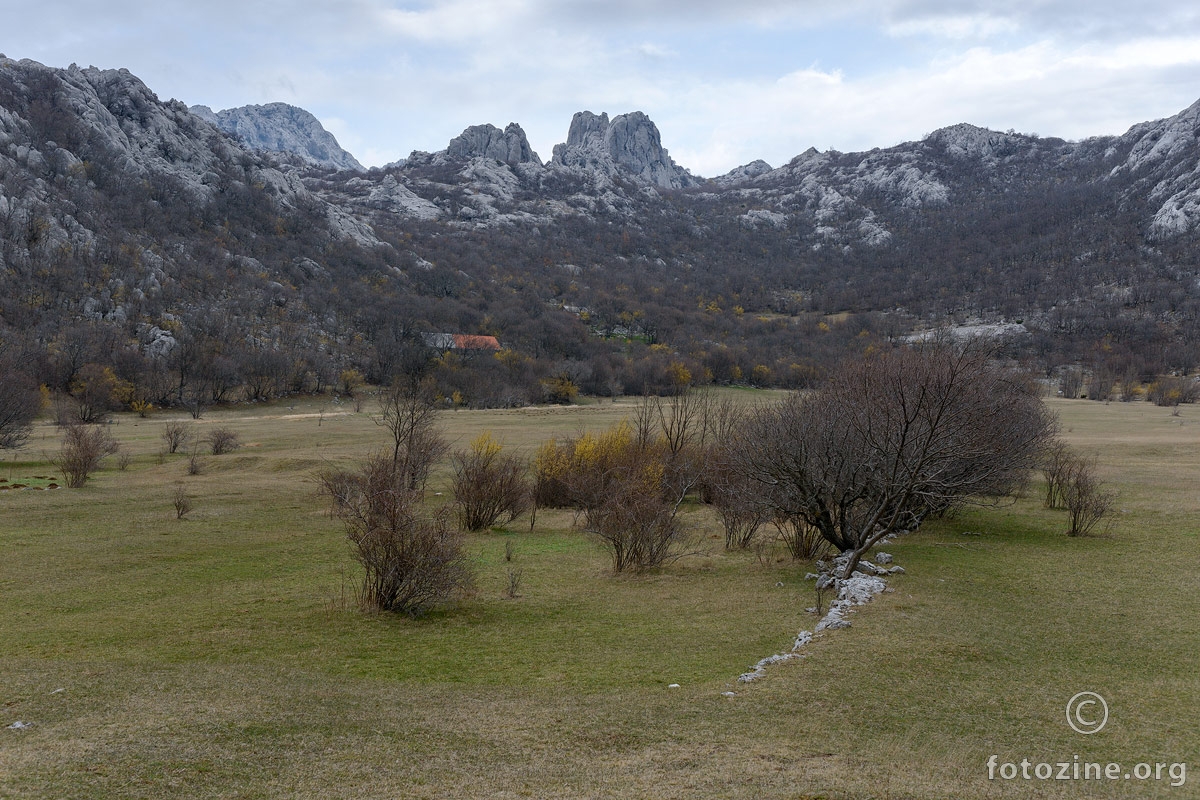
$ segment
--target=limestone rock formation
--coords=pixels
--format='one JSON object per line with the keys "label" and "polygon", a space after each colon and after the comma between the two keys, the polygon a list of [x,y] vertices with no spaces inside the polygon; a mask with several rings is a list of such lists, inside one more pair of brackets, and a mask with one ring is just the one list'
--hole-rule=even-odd
{"label": "limestone rock formation", "polygon": [[773,171],[771,165],[766,161],[759,159],[735,168],[729,172],[713,179],[712,182],[723,188],[735,186],[747,183],[760,176]]}
{"label": "limestone rock formation", "polygon": [[469,127],[461,134],[450,141],[445,154],[451,158],[465,160],[478,157],[490,158],[511,164],[528,163],[541,163],[537,153],[533,151],[522,128],[517,123],[510,123],[503,131],[490,124],[478,125]]}
{"label": "limestone rock formation", "polygon": [[623,173],[656,187],[670,189],[686,188],[699,185],[701,181],[673,161],[661,143],[659,131],[649,117],[639,111],[616,116],[610,122],[607,113],[596,115],[589,111],[575,113],[570,125],[567,142],[555,146],[552,164],[610,174]]}
{"label": "limestone rock formation", "polygon": [[342,149],[334,136],[327,131],[316,117],[306,110],[279,102],[262,105],[250,105],[216,112],[204,105],[191,106],[191,112],[229,133],[238,137],[252,148],[272,152],[293,153],[311,164],[339,169],[363,170],[362,165],[349,153]]}

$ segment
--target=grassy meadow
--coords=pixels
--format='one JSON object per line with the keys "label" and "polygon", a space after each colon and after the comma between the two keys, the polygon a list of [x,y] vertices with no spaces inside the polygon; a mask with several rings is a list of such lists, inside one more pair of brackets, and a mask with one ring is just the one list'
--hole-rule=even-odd
{"label": "grassy meadow", "polygon": [[[131,457],[124,470],[112,458],[82,490],[50,489],[60,432],[42,423],[24,449],[3,455],[0,488],[0,797],[67,798],[616,798],[781,798],[1200,797],[1200,408],[1051,400],[1069,443],[1098,457],[1100,473],[1119,494],[1114,524],[1101,536],[1067,538],[1065,512],[1043,510],[1036,492],[1012,506],[969,510],[885,546],[907,573],[889,579],[890,590],[853,614],[853,627],[819,636],[798,660],[774,666],[753,685],[735,680],[761,657],[788,650],[797,631],[815,626],[813,586],[779,546],[726,554],[715,517],[705,508],[685,514],[703,543],[702,551],[644,576],[613,576],[607,554],[571,527],[570,513],[550,510],[468,538],[477,580],[469,598],[419,619],[362,613],[352,599],[360,577],[339,523],[331,518],[312,478],[323,466],[347,464],[386,443],[369,412],[314,399],[211,411],[195,427],[230,426],[244,446],[224,456],[201,456],[201,474],[188,475],[188,455],[160,455],[163,423],[183,415],[118,416],[111,430]],[[529,453],[544,439],[607,426],[631,412],[632,400],[571,407],[443,413],[444,433],[459,448],[486,429],[507,446]],[[990,755],[1002,762],[1045,762],[1186,763],[1197,771],[1180,787],[1168,780],[988,780]],[[1081,736],[1066,725],[1066,701],[1086,689],[1106,698],[1111,718],[1100,734]],[[445,467],[432,480],[430,503],[449,501]],[[194,508],[177,520],[172,496],[181,483]],[[508,597],[509,570],[520,570],[519,597]]]}

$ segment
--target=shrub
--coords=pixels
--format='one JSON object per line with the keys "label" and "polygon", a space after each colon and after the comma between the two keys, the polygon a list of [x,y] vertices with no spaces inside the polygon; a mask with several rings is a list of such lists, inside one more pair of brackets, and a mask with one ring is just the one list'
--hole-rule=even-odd
{"label": "shrub", "polygon": [[612,493],[606,500],[586,512],[585,528],[605,545],[612,555],[614,571],[619,572],[629,569],[640,571],[658,567],[679,555],[677,546],[683,542],[683,531],[677,517],[678,505],[663,500],[654,484],[653,465],[643,465],[642,476],[634,472],[612,486]]}
{"label": "shrub", "polygon": [[805,561],[817,558],[827,548],[827,543],[818,528],[808,523],[802,515],[778,513],[772,518],[772,523],[793,559],[797,561]]}
{"label": "shrub", "polygon": [[120,446],[105,428],[76,423],[66,426],[63,443],[59,455],[51,461],[63,472],[66,485],[70,488],[79,488],[83,486],[104,458],[117,452]]}
{"label": "shrub", "polygon": [[655,568],[678,556],[684,537],[678,518],[679,507],[691,485],[672,482],[673,472],[669,469],[671,451],[664,437],[645,442],[627,425],[622,423],[598,435],[586,434],[563,448],[569,452],[566,469],[561,478],[573,506],[583,511],[583,527],[610,551],[616,573],[629,569],[640,571]]}
{"label": "shrub", "polygon": [[177,484],[173,494],[173,504],[176,514],[176,519],[183,519],[186,514],[192,509],[192,502],[188,497],[185,489],[182,484]]}
{"label": "shrub", "polygon": [[396,468],[391,458],[374,455],[353,471],[328,470],[318,477],[322,487],[331,500],[331,513],[343,522],[353,553],[365,571],[360,597],[361,606],[370,610],[402,612],[415,615],[450,600],[471,585],[471,574],[462,546],[462,537],[449,522],[447,510],[443,508],[431,515],[421,514],[419,492],[408,487],[408,477]]}
{"label": "shrub", "polygon": [[718,445],[713,447],[707,460],[703,481],[703,498],[714,507],[722,523],[725,535],[725,546],[726,550],[745,549],[749,545],[760,526],[772,516],[771,509],[764,499],[759,487],[747,476],[738,470],[728,446]]}
{"label": "shrub", "polygon": [[1095,461],[1077,457],[1072,460],[1063,491],[1063,502],[1068,512],[1068,536],[1083,536],[1091,533],[1100,522],[1108,516],[1113,507],[1115,498],[1112,493],[1105,491],[1104,486],[1095,473]]}
{"label": "shrub", "polygon": [[1049,509],[1060,508],[1065,505],[1065,497],[1066,487],[1076,458],[1068,445],[1060,440],[1055,440],[1047,448],[1043,458],[1042,471],[1046,485],[1043,503],[1044,507]]}
{"label": "shrub", "polygon": [[211,454],[215,456],[224,454],[233,451],[241,446],[238,434],[230,428],[215,428],[207,434],[204,439],[209,445]]}
{"label": "shrub", "polygon": [[1196,382],[1186,377],[1166,376],[1151,383],[1147,391],[1147,398],[1157,406],[1166,407],[1174,407],[1184,403],[1192,403],[1196,402],[1198,392]]}
{"label": "shrub", "polygon": [[175,454],[182,448],[186,447],[192,438],[192,430],[189,424],[182,422],[167,422],[161,435],[167,447],[167,452],[171,454]]}
{"label": "shrub", "polygon": [[567,374],[560,374],[541,380],[545,402],[553,404],[571,404],[578,394],[578,387]]}
{"label": "shrub", "polygon": [[531,501],[531,491],[526,475],[527,464],[516,456],[503,454],[501,445],[486,432],[471,443],[469,450],[456,452],[452,457],[454,473],[453,488],[459,521],[463,528],[474,531],[488,528],[505,514],[511,520],[528,509]]}

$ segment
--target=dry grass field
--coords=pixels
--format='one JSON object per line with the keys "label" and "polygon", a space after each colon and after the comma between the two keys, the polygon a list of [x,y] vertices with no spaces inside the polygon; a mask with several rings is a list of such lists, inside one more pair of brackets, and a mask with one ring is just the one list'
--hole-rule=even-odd
{"label": "dry grass field", "polygon": [[[471,597],[420,619],[362,613],[352,601],[359,576],[341,529],[315,491],[314,474],[325,465],[346,464],[382,445],[385,435],[366,412],[312,401],[211,411],[196,427],[231,426],[244,444],[232,454],[201,457],[201,474],[188,475],[188,455],[160,456],[163,422],[184,416],[119,417],[111,429],[132,458],[124,471],[112,460],[82,490],[50,489],[60,432],[40,425],[26,448],[0,462],[0,493],[0,797],[63,798],[766,798],[1198,797],[1200,768],[1200,408],[1052,401],[1069,442],[1098,457],[1102,475],[1119,494],[1119,514],[1105,535],[1068,539],[1063,512],[1043,510],[1035,492],[1012,506],[973,510],[898,539],[886,548],[908,572],[852,617],[853,627],[828,633],[751,685],[735,682],[758,658],[787,650],[797,631],[814,626],[812,584],[780,548],[725,554],[714,518],[702,507],[686,514],[705,547],[652,575],[613,576],[606,553],[571,527],[570,513],[544,512],[468,539],[477,577]],[[574,407],[443,414],[444,431],[460,447],[486,429],[507,445],[528,452],[544,439],[607,426],[630,412],[628,401]],[[1185,786],[1169,779],[989,779],[987,761],[1079,762],[1189,764]],[[1066,725],[1066,701],[1086,689],[1106,698],[1111,718],[1100,734],[1081,736]],[[171,498],[181,483],[194,508],[177,520]],[[521,569],[520,597],[507,597],[508,570]],[[446,500],[448,477],[443,469],[430,487]]]}

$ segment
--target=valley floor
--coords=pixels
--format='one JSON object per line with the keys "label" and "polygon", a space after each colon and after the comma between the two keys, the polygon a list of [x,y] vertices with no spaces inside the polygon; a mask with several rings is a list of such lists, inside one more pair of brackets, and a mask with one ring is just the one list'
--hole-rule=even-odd
{"label": "valley floor", "polygon": [[[28,446],[0,464],[0,479],[32,488],[0,490],[0,797],[694,798],[1191,797],[1200,778],[1200,590],[1200,408],[1051,400],[1070,444],[1098,456],[1101,474],[1119,494],[1116,522],[1106,534],[1070,540],[1063,512],[1042,509],[1036,481],[1023,501],[939,521],[886,546],[907,573],[889,578],[890,590],[852,615],[852,628],[828,632],[752,685],[735,680],[761,657],[788,650],[797,632],[815,625],[810,565],[792,563],[778,546],[726,554],[715,519],[702,507],[686,514],[706,546],[653,575],[613,576],[605,553],[573,528],[569,512],[545,512],[469,538],[477,577],[473,595],[421,620],[361,613],[352,600],[359,576],[340,528],[317,493],[316,471],[367,454],[387,435],[367,415],[312,401],[294,406],[246,406],[210,413],[196,425],[235,428],[244,446],[229,455],[203,457],[200,475],[188,475],[186,454],[159,456],[164,416],[120,416],[112,429],[132,458],[124,471],[111,464],[82,489],[49,489],[59,432],[40,425]],[[563,408],[444,413],[444,429],[459,448],[486,429],[509,447],[530,452],[544,439],[608,425],[630,412],[629,402]],[[1118,763],[1130,779],[988,779],[994,763]],[[1066,702],[1082,690],[1103,695],[1111,716],[1100,734],[1081,736],[1067,725]],[[1165,771],[1142,781],[1134,773],[1139,763],[1194,766],[1182,787]],[[171,496],[182,483],[195,508],[176,520]],[[432,503],[448,501],[448,473],[434,475]],[[513,569],[521,570],[519,598],[505,596]]]}

